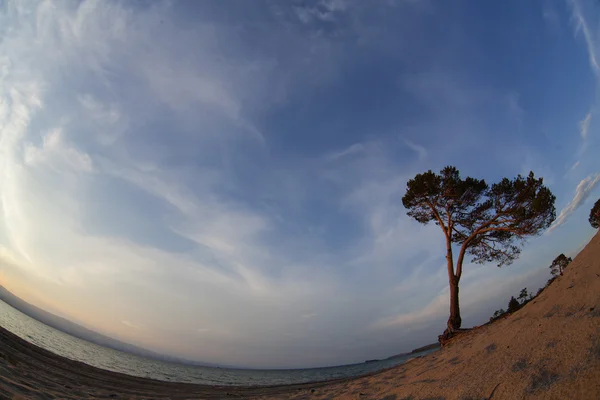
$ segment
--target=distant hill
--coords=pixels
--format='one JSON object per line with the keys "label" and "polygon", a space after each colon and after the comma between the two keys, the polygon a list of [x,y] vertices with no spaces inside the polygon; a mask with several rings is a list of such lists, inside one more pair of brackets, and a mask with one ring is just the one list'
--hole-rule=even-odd
{"label": "distant hill", "polygon": [[161,361],[199,366],[216,367],[223,367],[225,366],[215,364],[196,362],[175,357],[165,355],[109,337],[81,326],[68,320],[41,309],[21,299],[0,285],[0,299],[17,310],[46,325],[75,337],[82,339],[101,346],[136,355]]}
{"label": "distant hill", "polygon": [[433,349],[441,347],[440,346],[440,344],[436,342],[425,346],[420,347],[411,351],[410,354],[418,353]]}
{"label": "distant hill", "polygon": [[[391,356],[385,359],[387,360],[405,357],[414,354],[420,353],[428,350],[435,349],[440,347],[439,343],[436,342],[428,345],[417,348],[408,353],[402,353]],[[368,360],[365,362],[370,362],[377,361],[379,360]]]}

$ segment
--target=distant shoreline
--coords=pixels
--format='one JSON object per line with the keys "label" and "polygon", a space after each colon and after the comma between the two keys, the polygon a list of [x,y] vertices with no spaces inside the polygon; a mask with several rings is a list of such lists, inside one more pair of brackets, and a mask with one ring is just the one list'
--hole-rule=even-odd
{"label": "distant shoreline", "polygon": [[397,358],[413,355],[424,352],[430,350],[437,349],[441,348],[439,343],[433,343],[428,345],[417,348],[407,353],[402,353],[391,356],[384,359],[372,359],[364,361],[364,363],[370,363],[388,360],[391,360]]}
{"label": "distant shoreline", "polygon": [[409,354],[413,354],[422,352],[433,349],[438,348],[440,348],[440,344],[438,343],[433,343],[428,345],[420,347],[411,351]]}

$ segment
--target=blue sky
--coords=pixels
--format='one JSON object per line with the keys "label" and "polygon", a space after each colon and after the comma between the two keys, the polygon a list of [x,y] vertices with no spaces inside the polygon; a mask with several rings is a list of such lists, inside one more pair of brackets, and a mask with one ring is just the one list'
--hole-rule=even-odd
{"label": "blue sky", "polygon": [[365,2],[349,0],[221,2],[217,1],[126,2],[110,1],[30,2],[9,0],[0,3],[0,283],[31,302],[98,331],[158,351],[204,361],[251,367],[308,367],[356,362],[392,355],[435,340],[444,327],[449,307],[442,232],[435,226],[422,226],[408,218],[400,202],[408,179],[420,172],[454,164],[465,174],[491,181],[535,171],[557,195],[558,220],[545,234],[530,241],[515,265],[503,268],[466,264],[460,290],[464,325],[481,324],[524,286],[536,291],[549,277],[548,265],[559,252],[575,254],[593,235],[586,218],[600,191],[598,91],[600,79],[600,8],[594,1],[435,2],[426,0]]}

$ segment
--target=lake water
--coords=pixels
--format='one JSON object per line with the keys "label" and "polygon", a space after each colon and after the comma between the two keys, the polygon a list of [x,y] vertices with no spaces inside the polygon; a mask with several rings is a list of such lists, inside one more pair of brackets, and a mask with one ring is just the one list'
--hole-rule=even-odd
{"label": "lake water", "polygon": [[0,302],[0,325],[27,341],[64,357],[86,363],[99,368],[136,376],[174,382],[183,382],[212,385],[249,386],[291,384],[317,381],[356,376],[388,368],[403,363],[411,358],[430,353],[436,350],[428,351],[391,359],[351,365],[332,367],[305,369],[277,370],[235,369],[205,367],[171,363],[149,359],[103,347],[69,335],[33,319],[1,301]]}

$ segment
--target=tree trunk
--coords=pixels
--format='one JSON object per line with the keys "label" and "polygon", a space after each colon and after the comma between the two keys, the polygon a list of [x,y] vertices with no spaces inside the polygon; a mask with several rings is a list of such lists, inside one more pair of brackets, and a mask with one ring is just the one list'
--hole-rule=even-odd
{"label": "tree trunk", "polygon": [[459,280],[454,276],[450,278],[450,316],[447,325],[449,333],[452,333],[461,328],[462,319],[461,321],[459,302]]}
{"label": "tree trunk", "polygon": [[458,284],[460,279],[454,272],[453,257],[451,244],[452,236],[452,232],[449,230],[446,237],[447,241],[447,267],[449,280],[450,294],[450,315],[447,326],[448,330],[444,333],[450,334],[454,333],[458,329],[460,329],[461,323],[459,304],[459,291]]}

